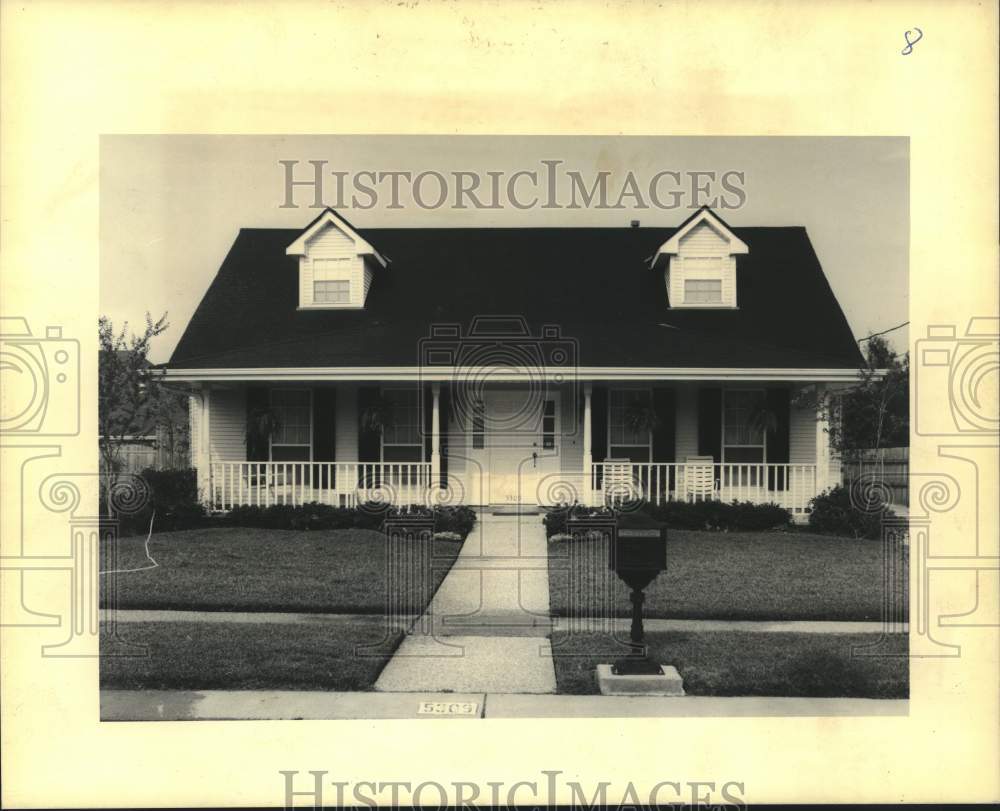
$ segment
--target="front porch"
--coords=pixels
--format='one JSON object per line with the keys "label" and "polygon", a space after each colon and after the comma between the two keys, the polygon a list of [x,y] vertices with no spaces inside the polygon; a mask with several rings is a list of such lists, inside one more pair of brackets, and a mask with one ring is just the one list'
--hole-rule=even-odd
{"label": "front porch", "polygon": [[[239,506],[300,505],[315,502],[348,508],[371,502],[398,504],[535,505],[544,507],[573,502],[596,505],[642,500],[657,504],[670,500],[775,503],[803,518],[810,498],[839,481],[839,463],[829,454],[827,430],[813,408],[797,404],[801,385],[782,381],[749,385],[738,381],[653,381],[641,384],[594,380],[532,387],[509,382],[463,391],[450,381],[423,383],[296,382],[267,385],[209,382],[199,384],[192,394],[192,453],[207,508],[224,512]],[[261,409],[274,415],[274,429],[264,442],[252,440],[248,426]],[[755,409],[768,416],[758,421]]]}

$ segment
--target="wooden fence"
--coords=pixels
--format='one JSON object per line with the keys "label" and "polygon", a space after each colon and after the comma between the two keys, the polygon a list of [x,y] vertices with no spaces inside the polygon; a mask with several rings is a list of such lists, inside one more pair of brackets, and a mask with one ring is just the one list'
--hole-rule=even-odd
{"label": "wooden fence", "polygon": [[867,449],[847,452],[843,455],[841,465],[844,486],[849,486],[855,481],[864,477],[882,483],[891,492],[892,504],[898,506],[909,506],[909,447],[899,447],[897,448]]}
{"label": "wooden fence", "polygon": [[[121,473],[138,473],[149,468],[160,470],[186,468],[190,466],[187,448],[175,443],[172,449],[166,441],[152,437],[135,437],[120,443]],[[101,461],[103,469],[103,457]]]}

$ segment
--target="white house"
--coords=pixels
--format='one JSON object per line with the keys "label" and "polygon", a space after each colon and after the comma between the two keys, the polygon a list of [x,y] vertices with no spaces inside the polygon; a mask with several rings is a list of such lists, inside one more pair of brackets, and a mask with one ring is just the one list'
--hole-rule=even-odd
{"label": "white house", "polygon": [[[780,503],[801,516],[809,499],[840,478],[823,422],[799,394],[853,381],[862,357],[803,227],[732,228],[706,207],[675,228],[359,229],[327,208],[303,230],[242,229],[164,370],[168,379],[191,386],[192,453],[205,501],[217,511],[241,504],[326,502],[345,505],[371,499],[480,505],[716,498]],[[262,414],[272,416],[271,429],[247,435],[248,419],[258,425]]]}

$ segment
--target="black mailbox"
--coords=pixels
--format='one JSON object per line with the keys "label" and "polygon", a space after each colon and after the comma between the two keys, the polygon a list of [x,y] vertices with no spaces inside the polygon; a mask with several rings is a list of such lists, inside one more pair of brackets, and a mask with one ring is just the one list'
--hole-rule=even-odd
{"label": "black mailbox", "polygon": [[641,513],[630,513],[619,516],[617,523],[617,531],[609,548],[609,568],[623,576],[627,572],[647,571],[652,575],[645,585],[667,567],[667,529],[665,525]]}
{"label": "black mailbox", "polygon": [[630,641],[633,651],[631,656],[623,657],[615,662],[612,672],[619,674],[655,675],[661,672],[659,665],[648,659],[642,620],[643,589],[653,581],[659,573],[666,570],[667,558],[667,529],[665,525],[641,513],[632,512],[619,515],[616,524],[616,532],[612,534],[609,546],[609,566],[631,590],[632,614]]}

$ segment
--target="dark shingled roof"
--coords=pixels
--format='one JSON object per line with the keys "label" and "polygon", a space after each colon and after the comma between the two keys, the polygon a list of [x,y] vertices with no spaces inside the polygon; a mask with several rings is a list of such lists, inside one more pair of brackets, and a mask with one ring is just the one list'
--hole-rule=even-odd
{"label": "dark shingled roof", "polygon": [[749,248],[749,255],[737,257],[738,310],[670,310],[661,270],[650,270],[649,259],[677,228],[562,228],[358,229],[358,233],[392,262],[386,270],[378,267],[364,310],[298,311],[298,258],[284,252],[302,231],[294,229],[242,229],[174,351],[169,368],[412,366],[418,364],[418,343],[435,323],[459,323],[467,330],[473,316],[523,315],[534,335],[546,324],[560,325],[563,336],[578,341],[580,366],[744,368],[857,368],[863,358],[803,227],[731,229]]}

